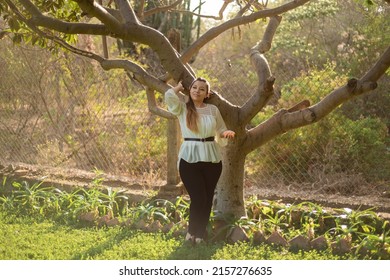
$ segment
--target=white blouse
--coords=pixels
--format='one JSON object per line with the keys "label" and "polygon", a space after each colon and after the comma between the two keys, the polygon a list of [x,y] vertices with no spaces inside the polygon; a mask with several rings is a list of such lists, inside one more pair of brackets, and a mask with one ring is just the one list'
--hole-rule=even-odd
{"label": "white blouse", "polygon": [[186,112],[187,114],[186,104],[179,99],[173,89],[170,89],[165,92],[165,101],[168,106],[168,111],[177,116],[180,124],[182,136],[184,138],[205,138],[214,136],[217,141],[207,141],[203,142],[197,141],[183,141],[179,153],[179,163],[181,158],[182,159],[190,163],[201,162],[199,161],[216,163],[221,161],[221,157],[220,146],[227,146],[227,139],[221,137],[222,132],[226,131],[227,129],[223,119],[218,109],[215,105],[205,103],[206,106],[201,108],[196,108],[199,116],[198,124],[199,132],[195,133],[188,128],[186,124]]}

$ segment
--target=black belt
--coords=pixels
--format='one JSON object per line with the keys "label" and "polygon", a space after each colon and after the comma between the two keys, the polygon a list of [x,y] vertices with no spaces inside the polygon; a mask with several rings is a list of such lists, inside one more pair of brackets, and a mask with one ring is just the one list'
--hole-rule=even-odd
{"label": "black belt", "polygon": [[214,141],[214,137],[209,137],[205,138],[184,138],[185,141],[196,141],[203,142],[210,141]]}

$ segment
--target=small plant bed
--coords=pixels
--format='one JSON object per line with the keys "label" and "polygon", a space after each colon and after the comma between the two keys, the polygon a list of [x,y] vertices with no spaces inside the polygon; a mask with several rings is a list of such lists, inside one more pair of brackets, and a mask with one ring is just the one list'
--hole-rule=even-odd
{"label": "small plant bed", "polygon": [[212,212],[208,231],[207,243],[193,246],[184,242],[188,219],[189,201],[181,195],[172,201],[163,199],[149,199],[133,205],[121,191],[116,191],[111,188],[102,189],[98,187],[89,189],[76,188],[71,192],[65,192],[53,187],[43,187],[39,184],[30,185],[25,182],[12,182],[12,192],[0,194],[0,259],[390,259],[390,223],[379,217],[373,209],[358,211],[345,208],[341,209],[325,209],[319,205],[308,202],[297,204],[285,204],[275,201],[263,200],[253,197],[246,201],[247,216],[239,219]]}

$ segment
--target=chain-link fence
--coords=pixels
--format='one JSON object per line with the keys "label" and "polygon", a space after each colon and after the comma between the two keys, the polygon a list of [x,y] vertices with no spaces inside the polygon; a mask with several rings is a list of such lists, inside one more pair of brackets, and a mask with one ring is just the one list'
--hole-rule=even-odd
{"label": "chain-link fence", "polygon": [[166,121],[152,115],[148,111],[145,95],[135,83],[130,82],[122,70],[106,72],[89,60],[69,54],[62,54],[54,58],[42,50],[21,48],[15,49],[3,46],[1,53],[1,68],[0,143],[1,161],[18,162],[68,168],[73,168],[91,171],[96,170],[114,174],[125,174],[129,176],[151,176],[164,179],[166,140],[165,131]]}
{"label": "chain-link fence", "polygon": [[[70,168],[126,176],[155,184],[165,184],[167,169],[167,120],[151,114],[148,110],[146,95],[142,88],[122,71],[105,71],[91,61],[68,53],[53,56],[40,49],[20,47],[14,48],[3,40],[0,44],[0,164],[17,162],[63,168]],[[353,188],[358,181],[388,182],[390,178],[389,171],[389,152],[386,146],[387,130],[376,123],[368,123],[378,129],[374,132],[368,131],[365,138],[358,133],[359,126],[366,126],[368,122],[355,126],[338,117],[331,117],[314,125],[282,135],[249,155],[246,164],[246,186],[259,186],[286,185],[318,182],[329,183],[331,176]],[[245,102],[256,86],[256,78],[250,75],[245,66],[230,60],[228,64],[220,64],[208,73],[216,90],[233,103],[239,105]],[[281,81],[289,81],[288,72],[276,73]],[[254,125],[267,115],[260,115],[249,126]],[[162,95],[157,95],[158,102],[163,106]],[[271,102],[277,107],[278,99]],[[369,147],[364,154],[358,154]],[[356,143],[364,140],[368,143]],[[386,134],[379,137],[378,133]]]}

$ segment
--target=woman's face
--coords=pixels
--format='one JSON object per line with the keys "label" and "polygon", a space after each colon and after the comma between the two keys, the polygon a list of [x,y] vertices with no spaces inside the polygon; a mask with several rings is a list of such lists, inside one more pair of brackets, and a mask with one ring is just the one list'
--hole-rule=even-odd
{"label": "woman's face", "polygon": [[190,93],[192,100],[196,103],[203,102],[204,99],[209,96],[208,89],[206,82],[200,81],[198,81],[198,80],[194,82],[190,89]]}

